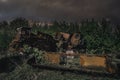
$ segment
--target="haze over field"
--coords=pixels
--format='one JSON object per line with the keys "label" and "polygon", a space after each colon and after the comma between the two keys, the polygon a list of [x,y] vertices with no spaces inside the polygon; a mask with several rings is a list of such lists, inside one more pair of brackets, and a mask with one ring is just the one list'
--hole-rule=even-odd
{"label": "haze over field", "polygon": [[119,6],[120,0],[33,0],[35,1],[31,0],[0,0],[0,20],[12,19],[13,18],[22,16],[22,17],[34,19],[47,20],[55,20],[53,19],[59,20],[63,19],[64,20],[70,20],[75,21],[86,18],[92,18],[99,19],[105,17],[105,18],[109,18],[116,22],[119,22],[120,20],[120,4]]}

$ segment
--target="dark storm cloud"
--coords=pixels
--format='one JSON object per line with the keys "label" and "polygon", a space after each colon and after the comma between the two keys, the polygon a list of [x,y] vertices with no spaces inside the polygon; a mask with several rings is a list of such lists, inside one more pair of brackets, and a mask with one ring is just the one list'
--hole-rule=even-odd
{"label": "dark storm cloud", "polygon": [[93,17],[98,18],[107,17],[117,19],[119,20],[120,18],[120,4],[119,6],[120,0],[0,0],[0,17],[4,18],[5,17],[15,17],[19,16],[37,18],[37,17],[41,17],[49,19],[68,19],[78,20],[80,18],[91,18]]}

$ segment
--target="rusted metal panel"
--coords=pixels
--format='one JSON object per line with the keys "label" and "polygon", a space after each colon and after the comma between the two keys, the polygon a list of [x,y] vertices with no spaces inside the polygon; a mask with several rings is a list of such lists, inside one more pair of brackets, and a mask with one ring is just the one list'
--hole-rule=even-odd
{"label": "rusted metal panel", "polygon": [[92,67],[90,66],[97,67],[102,67],[106,68],[106,57],[102,56],[97,56],[93,55],[93,56],[84,55],[80,55],[80,65],[84,67]]}
{"label": "rusted metal panel", "polygon": [[46,62],[47,61],[52,64],[59,64],[60,62],[60,55],[59,54],[51,53],[48,54],[47,52],[45,55]]}
{"label": "rusted metal panel", "polygon": [[106,68],[107,67],[106,62],[106,57],[105,56],[91,55],[76,54],[75,53],[73,54],[57,53],[50,52],[52,53],[46,53],[45,55],[45,59],[48,61],[52,63],[59,64],[60,62],[60,58],[63,57],[67,59],[63,59],[69,62],[70,60],[73,64],[75,61],[76,58],[78,62],[79,59],[79,65],[83,67],[101,67]]}
{"label": "rusted metal panel", "polygon": [[104,73],[113,74],[117,72],[115,67],[111,65],[113,64],[109,61],[109,57],[105,55],[92,55],[76,53],[72,54],[68,54],[61,52],[63,53],[55,52],[46,52],[44,58],[45,56],[45,60],[48,62],[44,64],[40,64],[40,66],[45,66],[43,67],[47,66],[45,67],[52,69],[50,68],[56,69],[71,70],[82,71],[89,72]]}

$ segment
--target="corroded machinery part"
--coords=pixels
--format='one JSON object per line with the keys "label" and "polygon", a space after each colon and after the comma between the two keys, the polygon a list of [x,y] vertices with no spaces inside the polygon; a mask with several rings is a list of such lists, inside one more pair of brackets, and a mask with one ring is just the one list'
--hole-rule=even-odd
{"label": "corroded machinery part", "polygon": [[59,69],[68,70],[74,70],[79,71],[92,72],[104,74],[104,73],[107,74],[116,74],[120,71],[118,71],[119,66],[116,66],[115,68],[115,64],[113,64],[112,60],[110,63],[109,58],[109,57],[105,55],[95,55],[79,54],[75,54],[77,53],[72,54],[60,53],[47,52],[44,54],[45,62],[44,64],[38,63],[33,63],[31,64],[39,67],[40,66],[47,66],[49,69],[49,67],[54,69],[58,68],[57,69],[61,68]]}

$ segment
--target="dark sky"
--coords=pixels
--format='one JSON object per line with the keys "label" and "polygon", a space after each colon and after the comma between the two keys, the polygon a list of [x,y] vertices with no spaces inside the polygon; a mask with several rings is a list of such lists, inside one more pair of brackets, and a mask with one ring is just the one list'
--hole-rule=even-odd
{"label": "dark sky", "polygon": [[9,19],[17,17],[23,17],[36,19],[47,20],[55,20],[53,19],[62,20],[60,19],[67,20],[78,20],[86,18],[92,18],[99,19],[105,17],[105,18],[109,18],[115,21],[120,21],[120,0],[0,0],[0,20]]}

